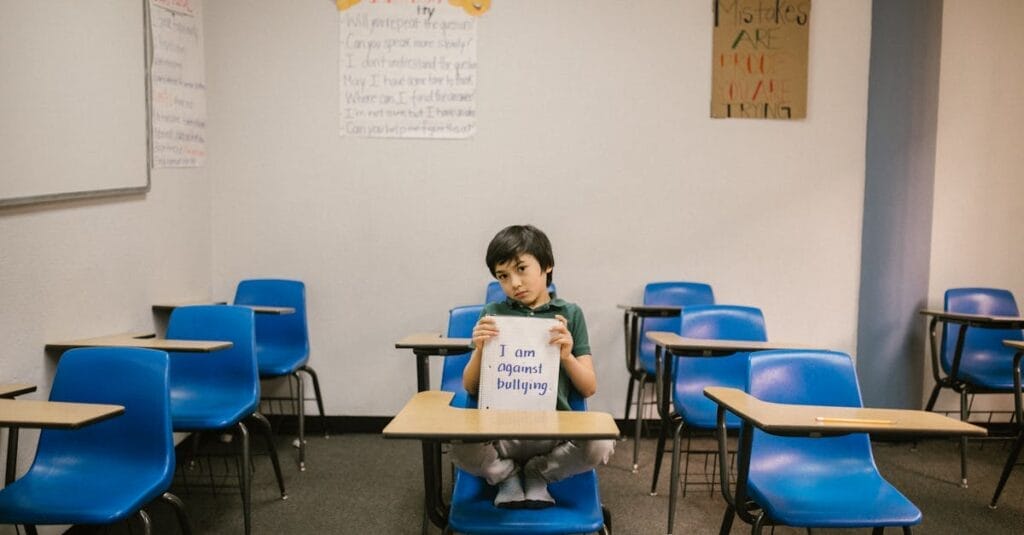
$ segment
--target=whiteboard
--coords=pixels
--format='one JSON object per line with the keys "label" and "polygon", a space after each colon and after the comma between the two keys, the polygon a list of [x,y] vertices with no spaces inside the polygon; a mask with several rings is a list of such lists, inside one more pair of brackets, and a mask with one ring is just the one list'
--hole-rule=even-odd
{"label": "whiteboard", "polygon": [[148,96],[146,68],[148,54],[145,0],[0,0],[0,207],[75,198],[146,192],[149,188]]}

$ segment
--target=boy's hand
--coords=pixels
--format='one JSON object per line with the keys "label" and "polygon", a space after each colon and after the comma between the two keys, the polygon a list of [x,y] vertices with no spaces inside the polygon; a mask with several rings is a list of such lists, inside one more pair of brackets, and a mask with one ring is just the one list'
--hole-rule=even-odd
{"label": "boy's hand", "polygon": [[556,315],[555,318],[559,322],[549,330],[552,334],[550,344],[560,345],[560,356],[562,360],[572,357],[573,340],[572,336],[567,327],[567,322],[566,318],[560,315]]}
{"label": "boy's hand", "polygon": [[492,316],[483,316],[474,327],[472,334],[472,339],[474,347],[479,348],[483,347],[486,341],[498,335],[499,332],[495,321]]}

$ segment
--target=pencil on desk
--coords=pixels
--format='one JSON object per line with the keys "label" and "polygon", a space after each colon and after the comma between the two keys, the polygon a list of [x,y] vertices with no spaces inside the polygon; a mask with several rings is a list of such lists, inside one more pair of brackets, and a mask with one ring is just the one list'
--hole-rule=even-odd
{"label": "pencil on desk", "polygon": [[895,423],[893,420],[877,419],[847,418],[831,417],[816,417],[816,421],[822,423],[840,423],[863,424],[869,424],[890,425]]}

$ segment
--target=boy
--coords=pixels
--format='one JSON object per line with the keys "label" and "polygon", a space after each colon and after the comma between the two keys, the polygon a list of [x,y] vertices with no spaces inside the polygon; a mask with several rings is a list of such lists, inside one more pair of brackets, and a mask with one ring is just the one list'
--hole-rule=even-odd
{"label": "boy", "polygon": [[[550,241],[543,232],[530,225],[503,228],[492,240],[486,252],[486,264],[508,297],[507,301],[487,304],[472,334],[474,350],[463,374],[463,385],[473,396],[478,392],[482,351],[485,342],[499,333],[491,315],[539,316],[558,319],[559,324],[551,329],[551,343],[560,348],[560,363],[557,410],[571,410],[568,401],[569,388],[575,388],[584,398],[593,395],[597,387],[584,317],[581,308],[549,294],[554,262]],[[497,507],[516,508],[542,508],[555,504],[546,484],[588,471],[601,463],[607,463],[614,449],[614,440],[569,441],[543,440],[501,440],[492,442],[453,444],[452,460],[461,469],[499,487],[494,503]]]}

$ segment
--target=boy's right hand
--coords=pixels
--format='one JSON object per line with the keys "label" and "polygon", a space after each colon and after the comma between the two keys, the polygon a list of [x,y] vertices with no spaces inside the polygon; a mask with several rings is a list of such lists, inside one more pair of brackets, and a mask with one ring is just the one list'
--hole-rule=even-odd
{"label": "boy's right hand", "polygon": [[498,335],[499,332],[495,321],[492,316],[483,316],[474,327],[472,334],[472,340],[475,348],[482,348],[486,341]]}

